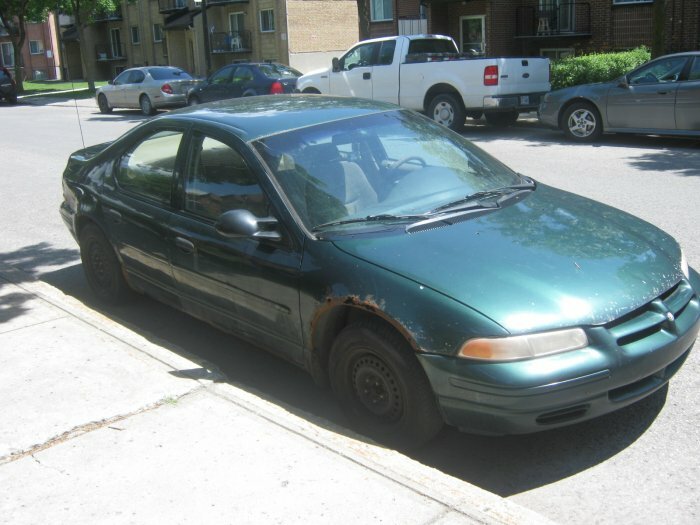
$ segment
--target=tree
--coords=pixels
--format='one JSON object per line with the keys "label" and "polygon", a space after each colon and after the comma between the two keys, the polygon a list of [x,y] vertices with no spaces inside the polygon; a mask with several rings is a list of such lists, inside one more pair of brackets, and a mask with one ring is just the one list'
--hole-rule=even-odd
{"label": "tree", "polygon": [[359,35],[359,40],[365,40],[370,38],[370,0],[357,0],[358,17]]}
{"label": "tree", "polygon": [[7,31],[13,45],[14,63],[14,75],[18,92],[24,92],[23,82],[22,65],[22,50],[26,40],[26,25],[28,21],[37,21],[44,20],[50,8],[55,5],[55,0],[0,0],[0,20]]}
{"label": "tree", "polygon": [[88,89],[95,90],[95,57],[90,55],[94,49],[90,35],[85,29],[92,23],[95,14],[116,11],[121,5],[121,0],[63,0],[62,8],[74,17],[80,43],[80,50],[83,73],[88,84]]}
{"label": "tree", "polygon": [[665,44],[665,35],[666,11],[665,0],[655,0],[653,7],[653,16],[652,25],[653,29],[652,38],[652,58],[655,58],[666,53]]}

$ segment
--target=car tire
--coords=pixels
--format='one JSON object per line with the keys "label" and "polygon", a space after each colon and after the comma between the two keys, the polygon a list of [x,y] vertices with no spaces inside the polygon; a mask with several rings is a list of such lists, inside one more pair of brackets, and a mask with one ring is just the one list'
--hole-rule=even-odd
{"label": "car tire", "polygon": [[334,342],[329,359],[329,377],[332,388],[344,411],[354,426],[361,432],[387,445],[404,448],[414,448],[427,442],[439,432],[443,424],[433,391],[425,374],[408,343],[397,333],[378,322],[368,321],[350,325],[342,330]]}
{"label": "car tire", "polygon": [[191,96],[188,100],[188,106],[195,106],[200,104],[201,102],[197,96]]}
{"label": "car tire", "polygon": [[100,112],[104,114],[111,113],[113,109],[109,104],[107,99],[105,95],[101,93],[98,97],[98,105]]}
{"label": "car tire", "polygon": [[97,226],[91,224],[84,227],[80,234],[79,242],[81,259],[86,278],[91,290],[100,301],[107,304],[119,304],[125,302],[130,295],[130,289],[124,277],[121,266],[112,246],[102,232]]}
{"label": "car tire", "polygon": [[561,128],[568,139],[578,142],[592,142],[598,140],[604,131],[600,114],[596,108],[592,104],[585,102],[575,102],[567,107],[563,114],[561,122]]}
{"label": "car tire", "polygon": [[155,114],[155,108],[154,108],[150,99],[146,94],[140,96],[139,103],[142,114],[148,116]]}
{"label": "car tire", "polygon": [[520,114],[516,111],[508,111],[506,112],[491,112],[485,113],[485,117],[488,124],[495,127],[507,127],[515,124]]}
{"label": "car tire", "polygon": [[463,129],[466,118],[466,112],[461,103],[454,95],[448,94],[441,94],[434,97],[431,101],[428,108],[428,116],[438,123],[443,125],[454,131],[459,131]]}

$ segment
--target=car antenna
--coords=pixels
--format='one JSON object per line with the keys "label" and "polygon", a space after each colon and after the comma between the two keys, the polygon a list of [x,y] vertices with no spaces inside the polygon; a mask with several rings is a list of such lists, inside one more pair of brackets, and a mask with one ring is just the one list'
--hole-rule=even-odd
{"label": "car antenna", "polygon": [[75,106],[79,129],[80,132],[83,149],[85,149],[85,145],[82,127],[80,119],[80,116],[77,103],[77,98],[75,94],[74,83],[72,77],[71,79],[71,88],[74,94],[74,104]]}

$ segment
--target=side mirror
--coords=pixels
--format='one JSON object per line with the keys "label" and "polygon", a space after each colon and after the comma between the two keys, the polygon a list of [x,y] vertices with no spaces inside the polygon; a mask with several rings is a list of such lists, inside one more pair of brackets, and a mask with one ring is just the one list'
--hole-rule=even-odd
{"label": "side mirror", "polygon": [[622,76],[616,81],[618,82],[617,87],[624,88],[629,88],[629,84],[627,76]]}
{"label": "side mirror", "polygon": [[339,72],[340,70],[340,62],[338,58],[336,57],[335,56],[332,60],[332,71],[335,72]]}
{"label": "side mirror", "polygon": [[108,83],[110,85],[114,85],[114,80],[109,80]]}
{"label": "side mirror", "polygon": [[278,232],[271,229],[279,223],[275,217],[258,218],[249,211],[244,209],[237,209],[224,212],[218,219],[215,225],[217,232],[225,237],[236,238],[252,238],[260,240],[277,241],[281,241],[281,236]]}

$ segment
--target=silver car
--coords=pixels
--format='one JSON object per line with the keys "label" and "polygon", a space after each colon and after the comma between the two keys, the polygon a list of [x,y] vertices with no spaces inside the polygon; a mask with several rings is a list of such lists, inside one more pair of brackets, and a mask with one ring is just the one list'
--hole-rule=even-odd
{"label": "silver car", "polygon": [[159,108],[185,106],[188,92],[201,81],[195,79],[182,69],[168,66],[152,66],[131,68],[124,71],[107,85],[98,88],[96,92],[96,99],[101,113],[109,113],[114,108],[140,108],[144,115],[152,115]]}
{"label": "silver car", "polygon": [[700,136],[700,52],[688,52],[664,56],[646,63],[630,73],[611,82],[581,85],[554,91],[545,95],[539,108],[539,118],[544,125],[560,129],[572,140],[584,142],[597,140],[603,132]]}

